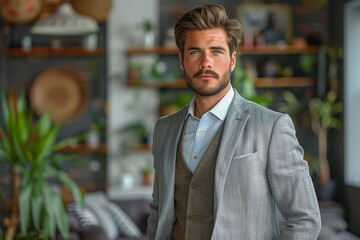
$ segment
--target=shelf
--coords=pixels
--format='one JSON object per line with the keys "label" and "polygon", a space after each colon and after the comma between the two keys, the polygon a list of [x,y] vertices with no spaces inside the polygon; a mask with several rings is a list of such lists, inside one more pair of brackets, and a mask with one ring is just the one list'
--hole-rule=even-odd
{"label": "shelf", "polygon": [[[294,46],[258,46],[251,48],[245,48],[241,47],[237,50],[239,54],[263,55],[274,55],[279,54],[283,55],[290,54],[316,54],[319,48],[315,46],[300,47]],[[178,49],[174,47],[163,47],[159,46],[152,48],[131,48],[126,51],[128,55],[154,54],[161,55],[174,55],[178,53]]]}
{"label": "shelf", "polygon": [[7,53],[6,53],[8,57],[54,57],[52,56],[61,57],[79,57],[83,56],[88,57],[94,57],[103,56],[104,54],[104,49],[101,48],[93,50],[89,50],[85,48],[81,47],[65,47],[57,49],[56,49],[49,47],[36,47],[31,49],[31,50],[27,52],[25,51],[21,48],[11,48],[7,49]]}
{"label": "shelf", "polygon": [[138,144],[140,145],[136,145],[132,146],[130,150],[132,151],[130,152],[139,153],[144,153],[151,152],[151,145],[147,144]]}
{"label": "shelf", "polygon": [[[254,83],[255,87],[262,88],[266,88],[295,87],[311,87],[315,86],[315,81],[313,78],[303,77],[276,77],[272,78],[257,78]],[[172,82],[165,82],[153,80],[154,81],[147,81],[142,83],[131,80],[128,82],[128,86],[135,87],[157,88],[170,89],[186,89],[187,87],[185,80],[179,80]]]}
{"label": "shelf", "polygon": [[247,54],[252,55],[281,55],[302,54],[314,54],[318,52],[319,48],[315,46],[300,47],[294,46],[260,46],[256,47],[247,49],[245,48],[240,48],[238,49],[238,53],[245,55]]}
{"label": "shelf", "polygon": [[275,78],[259,78],[254,82],[255,87],[262,88],[273,88],[280,87],[278,88],[285,87],[312,87],[315,85],[315,81],[313,78],[299,77],[279,77]]}
{"label": "shelf", "polygon": [[76,144],[78,145],[70,146],[66,147],[60,150],[59,151],[59,152],[66,153],[89,153],[100,154],[107,153],[107,145],[105,144],[100,144],[98,147],[94,148],[89,146],[85,144]]}
{"label": "shelf", "polygon": [[127,54],[129,55],[144,54],[150,54],[169,55],[173,55],[178,53],[178,49],[174,47],[167,47],[157,46],[159,47],[147,48],[130,48],[127,50]]}
{"label": "shelf", "polygon": [[159,80],[152,80],[141,82],[134,80],[129,80],[128,82],[128,86],[135,87],[140,87],[155,88],[159,88],[178,89],[182,89],[187,88],[187,86],[184,79],[180,79],[178,80],[177,80],[166,82]]}

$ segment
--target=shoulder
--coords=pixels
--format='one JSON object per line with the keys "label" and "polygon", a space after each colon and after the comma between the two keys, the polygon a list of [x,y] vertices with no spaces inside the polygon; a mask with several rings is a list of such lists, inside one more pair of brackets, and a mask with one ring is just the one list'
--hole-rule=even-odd
{"label": "shoulder", "polygon": [[273,119],[274,120],[279,118],[279,117],[287,115],[288,114],[281,113],[279,112],[266,107],[259,104],[246,99],[241,96],[236,92],[231,106],[232,110],[239,111],[246,114],[250,115],[250,118],[253,118],[267,120]]}
{"label": "shoulder", "polygon": [[184,122],[186,115],[187,115],[189,106],[187,105],[183,107],[183,108],[176,112],[172,114],[165,116],[160,117],[157,121],[155,125],[155,131],[163,129],[164,130],[177,124]]}

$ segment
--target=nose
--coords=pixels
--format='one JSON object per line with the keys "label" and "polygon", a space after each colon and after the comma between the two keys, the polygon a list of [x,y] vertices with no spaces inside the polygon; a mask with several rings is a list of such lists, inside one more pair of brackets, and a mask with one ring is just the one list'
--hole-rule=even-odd
{"label": "nose", "polygon": [[200,69],[210,69],[212,65],[211,62],[212,64],[212,60],[210,54],[211,53],[205,52],[204,52],[202,56],[200,67]]}

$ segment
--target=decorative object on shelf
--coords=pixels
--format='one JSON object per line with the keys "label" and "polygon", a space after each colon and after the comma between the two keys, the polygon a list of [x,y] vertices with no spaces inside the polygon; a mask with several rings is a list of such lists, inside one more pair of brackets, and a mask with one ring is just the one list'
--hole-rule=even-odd
{"label": "decorative object on shelf", "polygon": [[40,13],[42,9],[42,5],[43,1],[41,0],[2,0],[4,1],[0,1],[0,9],[1,15],[4,20],[8,22],[17,24],[21,24],[33,21]]}
{"label": "decorative object on shelf", "polygon": [[251,48],[251,47],[259,45],[283,45],[291,42],[291,35],[292,31],[290,7],[286,4],[265,4],[257,3],[253,4],[249,3],[250,4],[240,4],[237,10],[237,15],[239,19],[243,26],[244,32],[244,46]]}
{"label": "decorative object on shelf", "polygon": [[91,124],[90,128],[87,133],[86,136],[86,143],[90,148],[94,148],[95,149],[99,147],[100,143],[100,135],[99,130],[95,124]]}
{"label": "decorative object on shelf", "polygon": [[31,29],[31,33],[33,34],[52,35],[61,36],[82,35],[97,32],[98,28],[97,22],[93,19],[87,16],[76,13],[72,7],[71,3],[65,2],[60,5],[55,14],[47,18],[37,21]]}
{"label": "decorative object on shelf", "polygon": [[164,43],[163,43],[165,47],[174,48],[176,48],[176,42],[175,38],[174,29],[173,27],[169,28],[168,28],[165,33],[166,33],[165,36]]}
{"label": "decorative object on shelf", "polygon": [[50,110],[50,116],[53,121],[58,122],[69,122],[75,120],[83,111],[88,101],[88,92],[83,78],[75,71],[67,68],[55,67],[46,69],[40,73],[33,83],[30,90],[30,101],[32,106],[37,114],[40,115]]}
{"label": "decorative object on shelf", "polygon": [[135,180],[133,174],[130,172],[126,171],[121,175],[121,179],[120,182],[121,186],[125,189],[129,189],[133,188],[135,184]]}
{"label": "decorative object on shelf", "polygon": [[31,36],[29,35],[27,35],[23,37],[21,42],[21,46],[23,51],[28,53],[29,52],[31,51],[32,47],[32,43]]}
{"label": "decorative object on shelf", "polygon": [[70,2],[74,9],[79,13],[90,17],[94,19],[99,22],[106,22],[107,18],[112,6],[112,0],[104,0],[98,1],[100,0],[70,0]]}
{"label": "decorative object on shelf", "polygon": [[142,28],[144,35],[144,47],[149,48],[154,47],[155,45],[156,38],[155,29],[154,23],[153,23],[149,20],[144,20],[146,21],[142,22]]}
{"label": "decorative object on shelf", "polygon": [[[10,169],[9,173],[11,178],[10,187],[12,192],[11,199],[11,209],[10,216],[4,218],[4,223],[7,229],[6,236],[6,240],[15,239],[17,227],[20,223],[22,234],[27,234],[29,229],[30,222],[32,222],[31,228],[44,235],[45,239],[55,239],[56,228],[65,239],[69,238],[69,228],[65,210],[63,200],[56,186],[63,186],[69,189],[73,198],[78,204],[82,205],[82,196],[78,187],[73,180],[58,166],[62,163],[74,160],[68,156],[57,151],[70,143],[70,142],[77,141],[77,137],[70,138],[61,140],[57,139],[60,129],[60,125],[51,121],[48,113],[44,114],[35,120],[32,110],[27,104],[24,92],[17,95],[11,91],[6,98],[5,94],[1,94],[2,114],[4,124],[0,129],[0,151],[2,155],[1,160],[8,164]],[[54,179],[57,185],[54,185]]]}
{"label": "decorative object on shelf", "polygon": [[96,50],[98,47],[98,35],[95,33],[91,33],[91,34],[84,36],[83,41],[83,45],[87,50],[92,51]]}
{"label": "decorative object on shelf", "polygon": [[144,167],[141,171],[142,180],[142,184],[145,186],[149,186],[153,184],[153,170],[152,166],[146,166],[148,167]]}

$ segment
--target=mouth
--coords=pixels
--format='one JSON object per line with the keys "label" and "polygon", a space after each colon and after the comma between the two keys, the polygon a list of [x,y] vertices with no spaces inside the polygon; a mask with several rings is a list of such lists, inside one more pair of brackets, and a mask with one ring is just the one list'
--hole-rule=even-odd
{"label": "mouth", "polygon": [[199,79],[201,79],[205,80],[215,78],[213,75],[209,74],[202,74],[196,77]]}

